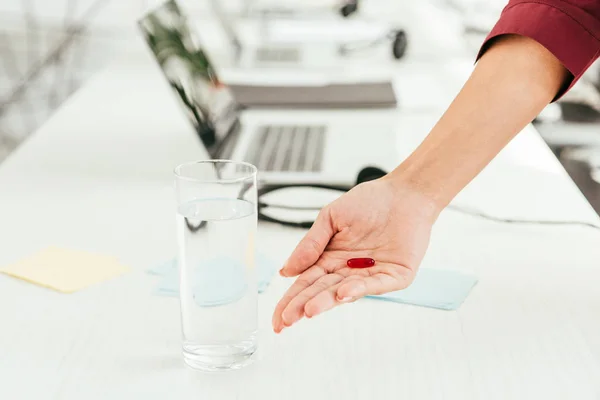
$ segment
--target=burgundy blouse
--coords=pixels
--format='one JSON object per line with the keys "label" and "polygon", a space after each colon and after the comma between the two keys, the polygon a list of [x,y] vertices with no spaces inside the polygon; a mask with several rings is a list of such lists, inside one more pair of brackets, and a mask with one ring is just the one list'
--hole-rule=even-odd
{"label": "burgundy blouse", "polygon": [[504,9],[499,20],[487,38],[481,50],[480,55],[489,47],[490,41],[494,38],[504,34],[517,34],[529,37],[535,40],[552,52],[573,75],[571,86],[579,79],[586,70],[600,55],[600,0],[539,0],[535,1],[517,0],[510,0],[508,5]]}

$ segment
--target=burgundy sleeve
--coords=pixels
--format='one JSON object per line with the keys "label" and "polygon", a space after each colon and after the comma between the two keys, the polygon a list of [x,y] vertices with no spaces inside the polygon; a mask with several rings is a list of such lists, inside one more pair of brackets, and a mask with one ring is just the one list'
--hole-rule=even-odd
{"label": "burgundy sleeve", "polygon": [[516,34],[532,38],[549,50],[572,73],[572,79],[561,91],[558,97],[565,93],[583,74],[587,69],[600,55],[600,0],[540,0],[536,1],[516,0],[511,0],[503,11],[499,20],[485,41],[477,57],[480,58],[493,42],[494,38],[506,34]]}

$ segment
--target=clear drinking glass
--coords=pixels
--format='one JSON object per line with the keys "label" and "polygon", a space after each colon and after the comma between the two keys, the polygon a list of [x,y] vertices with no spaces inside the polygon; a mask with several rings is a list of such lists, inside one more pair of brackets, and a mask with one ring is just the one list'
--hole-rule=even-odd
{"label": "clear drinking glass", "polygon": [[175,169],[180,279],[180,293],[183,339],[183,354],[185,362],[193,368],[207,370],[236,369],[248,364],[257,348],[257,282],[255,266],[255,238],[257,227],[257,169],[252,164],[221,160],[184,163]]}

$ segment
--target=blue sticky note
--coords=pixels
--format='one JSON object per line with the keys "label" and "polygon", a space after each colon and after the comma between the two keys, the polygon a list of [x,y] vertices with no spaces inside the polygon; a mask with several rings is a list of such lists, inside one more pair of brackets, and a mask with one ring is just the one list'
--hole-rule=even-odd
{"label": "blue sticky note", "polygon": [[158,295],[172,297],[178,297],[179,293],[179,276],[177,272],[173,273],[169,273],[165,275],[161,276],[159,283],[155,288],[154,293]]}
{"label": "blue sticky note", "polygon": [[163,276],[173,272],[177,272],[178,265],[177,264],[177,259],[173,258],[157,265],[147,270],[148,273],[154,275]]}
{"label": "blue sticky note", "polygon": [[[232,260],[221,259],[223,260],[213,260],[209,265],[205,264],[201,270],[197,270],[191,288],[194,299],[199,305],[208,306],[230,303],[240,298],[245,290],[244,274],[240,270],[241,266],[236,266]],[[159,283],[155,289],[154,293],[163,296],[175,297],[179,296],[179,275],[177,259],[170,259],[147,270],[147,273],[161,277]],[[277,264],[263,254],[257,254],[257,279],[258,293],[265,292],[277,268]]]}
{"label": "blue sticky note", "polygon": [[188,268],[189,279],[186,283],[187,295],[192,296],[196,304],[203,307],[207,307],[233,303],[243,297],[247,289],[246,271],[244,265],[234,258],[224,256],[202,262],[198,265],[193,265]]}
{"label": "blue sticky note", "polygon": [[368,296],[369,298],[400,303],[446,310],[455,310],[459,308],[477,282],[477,278],[473,276],[459,272],[450,270],[424,269],[420,270],[412,285],[406,289],[377,296]]}
{"label": "blue sticky note", "polygon": [[258,252],[257,257],[257,271],[258,293],[263,293],[268,287],[279,265],[265,255]]}

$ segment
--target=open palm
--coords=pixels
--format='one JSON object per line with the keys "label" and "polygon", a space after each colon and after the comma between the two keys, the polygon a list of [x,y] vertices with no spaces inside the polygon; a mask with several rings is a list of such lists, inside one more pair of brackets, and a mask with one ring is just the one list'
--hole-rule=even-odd
{"label": "open palm", "polygon": [[[273,328],[278,334],[284,328],[292,325],[304,316],[311,318],[340,304],[353,301],[364,296],[379,294],[406,288],[411,284],[427,249],[432,225],[435,219],[435,214],[427,199],[404,188],[395,187],[390,180],[385,178],[359,185],[323,209],[312,227],[298,245],[281,271],[281,275],[288,277],[299,276],[278,304],[273,315]],[[359,269],[347,267],[347,259],[369,257],[377,261],[373,267]]]}

